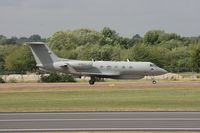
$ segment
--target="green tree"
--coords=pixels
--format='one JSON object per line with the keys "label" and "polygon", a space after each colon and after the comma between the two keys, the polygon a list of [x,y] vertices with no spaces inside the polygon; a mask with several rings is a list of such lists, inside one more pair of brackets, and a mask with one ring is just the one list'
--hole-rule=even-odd
{"label": "green tree", "polygon": [[184,42],[183,42],[180,40],[178,40],[172,39],[168,41],[164,41],[159,44],[161,46],[169,49],[172,50],[172,49],[184,46]]}
{"label": "green tree", "polygon": [[11,71],[20,72],[31,71],[35,69],[36,64],[34,59],[30,50],[27,46],[21,46],[17,48],[7,55],[5,59],[5,66],[7,70]]}
{"label": "green tree", "polygon": [[148,48],[151,47],[144,44],[139,44],[135,45],[134,47],[132,47],[130,51],[132,53],[128,56],[130,56],[134,59],[132,60],[139,61],[150,61],[151,59],[150,49]]}
{"label": "green tree", "polygon": [[194,46],[191,52],[191,61],[193,70],[197,72],[200,72],[200,44],[199,44],[195,46]]}
{"label": "green tree", "polygon": [[91,45],[87,44],[89,45],[84,45],[77,47],[76,51],[77,55],[77,59],[86,60],[93,60],[91,59],[96,60],[101,60],[101,56],[100,47],[99,45]]}
{"label": "green tree", "polygon": [[149,48],[149,55],[150,53],[149,57],[149,61],[153,62],[154,63],[160,67],[164,67],[165,68],[168,63],[166,62],[168,61],[166,55],[169,51],[169,50],[163,47],[157,46],[152,46],[150,47]]}
{"label": "green tree", "polygon": [[7,38],[5,36],[1,35],[0,36],[0,45],[5,44],[6,44]]}
{"label": "green tree", "polygon": [[4,70],[4,65],[5,63],[2,55],[0,55],[0,76],[2,72],[3,74]]}
{"label": "green tree", "polygon": [[109,45],[104,45],[101,49],[101,59],[105,61],[113,60],[112,59],[113,47]]}
{"label": "green tree", "polygon": [[147,31],[149,32],[145,33],[144,38],[144,43],[148,44],[153,45],[160,43],[159,37],[161,33],[162,35],[164,32],[165,31],[155,30],[150,30],[152,31]]}
{"label": "green tree", "polygon": [[16,44],[18,39],[17,37],[10,37],[12,38],[8,38],[6,41],[6,44]]}
{"label": "green tree", "polygon": [[43,40],[40,35],[36,34],[34,34],[30,36],[27,40],[31,42],[43,41]]}
{"label": "green tree", "polygon": [[122,52],[120,52],[124,50],[119,46],[116,46],[112,48],[111,59],[111,60],[115,61],[119,61],[122,60],[123,56],[122,58]]}
{"label": "green tree", "polygon": [[164,67],[167,61],[166,58],[165,54],[166,55],[169,51],[169,50],[165,48],[156,46],[150,46],[143,44],[138,44],[136,45],[130,49],[129,54],[130,52],[129,57],[130,60],[141,61],[147,61],[152,62],[161,67]]}
{"label": "green tree", "polygon": [[101,33],[103,36],[103,40],[101,41],[101,45],[107,45],[116,46],[120,45],[121,46],[124,48],[128,48],[129,46],[130,39],[129,38],[125,38],[120,36],[119,35],[116,31],[111,29],[107,27],[105,27],[101,32]]}
{"label": "green tree", "polygon": [[165,59],[166,61],[165,65],[167,70],[171,72],[177,72],[190,71],[191,67],[190,62],[190,50],[186,47],[176,47],[178,48],[174,48],[166,54],[166,59]]}
{"label": "green tree", "polygon": [[130,40],[129,38],[128,47],[126,48],[130,48],[136,44],[142,43],[143,42],[143,38],[138,34],[134,35]]}
{"label": "green tree", "polygon": [[71,31],[65,31],[67,32],[61,31],[55,33],[54,34],[49,40],[49,46],[53,49],[55,53],[59,55],[61,57],[65,58],[69,58],[71,56],[72,50],[74,50],[75,49],[77,45],[76,43],[76,39],[74,35],[73,35]]}
{"label": "green tree", "polygon": [[5,57],[10,53],[17,47],[13,45],[0,45],[0,74],[5,72]]}
{"label": "green tree", "polygon": [[74,34],[75,40],[77,42],[75,42],[78,46],[85,45],[94,45],[98,44],[99,45],[103,38],[103,35],[100,33],[94,30],[86,29],[80,29],[72,31],[73,36]]}

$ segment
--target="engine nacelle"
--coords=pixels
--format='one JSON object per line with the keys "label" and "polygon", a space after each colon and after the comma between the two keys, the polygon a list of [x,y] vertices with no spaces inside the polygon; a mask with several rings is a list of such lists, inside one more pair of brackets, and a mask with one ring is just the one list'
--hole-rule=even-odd
{"label": "engine nacelle", "polygon": [[69,66],[70,64],[73,68],[78,69],[88,69],[92,68],[93,64],[94,63],[87,61],[89,62],[83,61],[85,62],[80,61],[78,62],[69,62]]}

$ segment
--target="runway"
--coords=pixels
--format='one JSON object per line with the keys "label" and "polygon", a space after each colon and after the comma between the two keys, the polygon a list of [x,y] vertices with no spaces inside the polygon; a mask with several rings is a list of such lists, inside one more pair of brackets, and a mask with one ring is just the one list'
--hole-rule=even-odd
{"label": "runway", "polygon": [[83,130],[87,131],[96,130],[142,130],[142,131],[149,130],[183,130],[191,131],[194,130],[200,130],[200,112],[87,112],[83,113],[78,113],[0,113],[0,132],[25,131],[78,131]]}

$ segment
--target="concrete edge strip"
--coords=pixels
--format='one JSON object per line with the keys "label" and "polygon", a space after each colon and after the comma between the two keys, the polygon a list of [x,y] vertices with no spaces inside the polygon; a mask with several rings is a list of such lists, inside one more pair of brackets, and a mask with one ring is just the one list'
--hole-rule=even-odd
{"label": "concrete edge strip", "polygon": [[27,122],[25,121],[29,122],[42,121],[200,121],[200,118],[131,118],[133,119],[126,118],[122,119],[124,118],[119,119],[115,118],[117,119],[10,119],[0,120],[0,122]]}
{"label": "concrete edge strip", "polygon": [[22,131],[20,132],[31,131],[200,131],[200,128],[53,128],[51,129],[0,129],[0,132],[17,132]]}

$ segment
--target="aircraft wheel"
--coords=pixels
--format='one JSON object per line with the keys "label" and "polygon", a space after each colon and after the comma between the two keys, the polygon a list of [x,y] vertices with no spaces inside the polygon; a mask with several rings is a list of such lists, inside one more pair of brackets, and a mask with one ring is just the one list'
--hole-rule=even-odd
{"label": "aircraft wheel", "polygon": [[158,83],[154,80],[151,82],[154,84]]}
{"label": "aircraft wheel", "polygon": [[89,84],[92,85],[94,85],[95,81],[93,80],[89,80]]}

